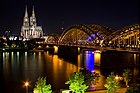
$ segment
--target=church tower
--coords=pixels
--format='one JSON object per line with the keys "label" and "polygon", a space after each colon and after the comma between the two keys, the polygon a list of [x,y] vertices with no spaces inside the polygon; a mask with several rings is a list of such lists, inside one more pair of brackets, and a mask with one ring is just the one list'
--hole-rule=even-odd
{"label": "church tower", "polygon": [[20,35],[24,38],[28,38],[28,33],[30,29],[29,26],[30,26],[29,21],[28,13],[27,9],[27,5],[25,8],[25,13],[23,21],[23,26],[21,27],[21,31]]}
{"label": "church tower", "polygon": [[36,26],[37,24],[35,14],[34,7],[33,5],[32,16],[30,18],[30,25],[32,26]]}
{"label": "church tower", "polygon": [[29,26],[29,21],[27,9],[27,5],[25,9],[25,14],[23,22],[24,27],[25,26]]}
{"label": "church tower", "polygon": [[20,32],[21,37],[22,37],[27,40],[35,38],[39,38],[43,36],[43,31],[41,26],[37,26],[37,23],[35,13],[34,8],[33,6],[32,14],[29,20],[27,9],[27,7],[26,5],[24,19],[23,20],[23,24],[21,28],[21,34]]}

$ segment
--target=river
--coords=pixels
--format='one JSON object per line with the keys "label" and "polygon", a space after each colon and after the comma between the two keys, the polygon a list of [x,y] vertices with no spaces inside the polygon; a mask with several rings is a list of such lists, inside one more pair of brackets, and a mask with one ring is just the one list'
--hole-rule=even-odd
{"label": "river", "polygon": [[24,85],[25,81],[30,81],[28,89],[29,92],[32,92],[38,77],[41,76],[46,76],[47,82],[47,84],[51,84],[52,85],[52,89],[53,91],[63,89],[68,89],[68,85],[65,85],[65,83],[68,79],[70,75],[71,74],[78,71],[82,68],[87,68],[91,71],[95,71],[95,72],[99,73],[100,77],[99,81],[97,84],[97,88],[103,88],[103,84],[105,83],[105,79],[108,74],[110,74],[111,71],[115,71],[117,74],[121,75],[122,70],[125,68],[129,68],[132,70],[134,78],[140,78],[139,66],[140,62],[140,54],[130,53],[110,52],[100,53],[96,53],[92,51],[86,51],[82,54],[78,54],[77,57],[77,62],[73,62],[69,61],[64,58],[57,57],[59,56],[55,54],[51,54],[49,51],[39,52],[28,51],[22,52],[18,51],[16,52],[1,52],[0,55],[0,79],[1,85],[0,90],[4,91],[4,93],[25,93],[25,89],[26,90]]}

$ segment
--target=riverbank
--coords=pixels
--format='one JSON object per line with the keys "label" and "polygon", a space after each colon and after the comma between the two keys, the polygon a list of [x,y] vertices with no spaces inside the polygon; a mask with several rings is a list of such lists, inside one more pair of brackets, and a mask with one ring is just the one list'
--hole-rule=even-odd
{"label": "riverbank", "polygon": [[[86,93],[107,93],[107,90],[95,90],[97,91],[93,91],[85,92]],[[127,90],[127,88],[122,88],[118,90],[117,89],[116,93],[125,93]]]}
{"label": "riverbank", "polygon": [[[107,90],[106,89],[95,90],[95,91],[88,91],[84,93],[107,93]],[[114,93],[125,93],[127,91],[127,88],[121,88]],[[61,89],[60,91],[53,91],[53,93],[63,93]],[[66,93],[68,92],[68,93],[71,93],[71,92],[68,92],[69,90],[66,90],[67,92]],[[64,93],[65,93],[65,92]]]}

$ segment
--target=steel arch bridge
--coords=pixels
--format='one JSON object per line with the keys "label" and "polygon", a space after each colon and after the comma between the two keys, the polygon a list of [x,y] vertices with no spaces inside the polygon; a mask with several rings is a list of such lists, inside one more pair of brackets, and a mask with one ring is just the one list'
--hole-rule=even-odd
{"label": "steel arch bridge", "polygon": [[127,47],[140,48],[140,25],[138,24],[128,26],[123,28],[119,30],[115,30],[111,28],[101,25],[92,24],[86,25],[88,24],[83,24],[81,25],[73,25],[64,30],[64,31],[61,35],[58,41],[59,44],[76,45],[86,45],[95,46],[99,46],[104,47],[102,46],[109,47]]}
{"label": "steel arch bridge", "polygon": [[53,44],[57,44],[58,42],[59,37],[53,34],[52,34],[50,35],[49,35],[46,41],[46,43]]}
{"label": "steel arch bridge", "polygon": [[64,31],[61,35],[58,42],[60,43],[58,44],[71,44],[76,45],[74,44],[83,45],[87,44],[90,45],[99,45],[103,43],[104,38],[105,38],[113,32],[114,30],[108,27],[107,27],[100,25],[91,24],[89,25],[86,24],[82,25],[73,25],[69,27],[65,30]]}
{"label": "steel arch bridge", "polygon": [[140,48],[140,25],[139,24],[135,24],[135,25],[128,26],[114,32],[110,35],[107,37],[106,37],[104,41],[106,41],[108,45],[115,47],[127,47]]}

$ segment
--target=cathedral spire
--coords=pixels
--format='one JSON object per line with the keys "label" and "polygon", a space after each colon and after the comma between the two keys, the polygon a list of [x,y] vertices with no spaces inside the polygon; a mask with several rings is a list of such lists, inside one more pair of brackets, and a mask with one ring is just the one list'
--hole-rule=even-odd
{"label": "cathedral spire", "polygon": [[34,7],[33,5],[32,16],[30,18],[30,25],[32,26],[36,26],[37,25],[36,20],[34,8]]}
{"label": "cathedral spire", "polygon": [[37,26],[37,24],[35,14],[34,7],[33,5],[32,13],[30,17],[28,16],[27,5],[25,8],[25,13],[22,27],[21,28],[21,33],[20,33],[23,38],[28,40],[29,39],[35,38],[39,38],[43,36],[43,31],[41,26]]}
{"label": "cathedral spire", "polygon": [[26,4],[25,10],[25,14],[24,18],[23,25],[28,26],[29,26],[29,20],[28,15],[27,6]]}
{"label": "cathedral spire", "polygon": [[35,14],[34,7],[33,5],[32,16],[34,18],[35,18]]}
{"label": "cathedral spire", "polygon": [[25,12],[25,16],[23,16],[27,18],[28,17],[27,6],[26,4]]}

